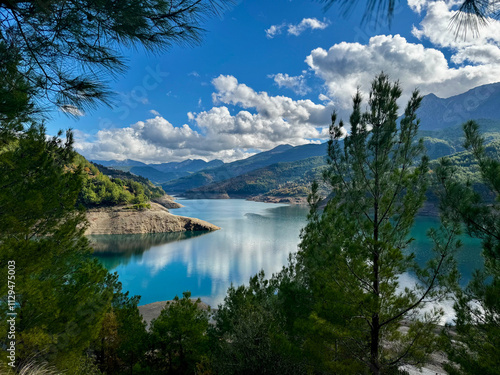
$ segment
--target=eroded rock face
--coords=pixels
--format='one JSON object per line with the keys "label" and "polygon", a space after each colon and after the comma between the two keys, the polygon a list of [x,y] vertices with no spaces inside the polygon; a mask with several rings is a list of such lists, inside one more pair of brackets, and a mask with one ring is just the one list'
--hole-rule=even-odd
{"label": "eroded rock face", "polygon": [[183,207],[183,205],[176,202],[175,201],[173,197],[169,195],[165,195],[161,197],[153,199],[153,202],[157,203],[168,209],[174,209]]}
{"label": "eroded rock face", "polygon": [[125,208],[128,206],[120,206],[109,208],[92,209],[87,212],[87,218],[89,225],[85,233],[86,235],[105,234],[128,234],[151,233],[177,232],[186,231],[213,231],[221,228],[199,219],[174,215],[168,212],[166,208],[159,204],[151,202],[151,209],[140,211]]}

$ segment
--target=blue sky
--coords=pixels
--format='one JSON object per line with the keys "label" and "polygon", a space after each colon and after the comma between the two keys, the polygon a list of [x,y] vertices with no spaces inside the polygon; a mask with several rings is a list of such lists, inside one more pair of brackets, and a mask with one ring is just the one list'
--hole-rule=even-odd
{"label": "blue sky", "polygon": [[399,79],[404,90],[401,105],[416,86],[425,94],[432,92],[441,97],[456,95],[479,85],[499,81],[500,55],[500,23],[492,20],[477,38],[465,40],[455,38],[448,28],[448,22],[457,6],[455,2],[436,0],[402,0],[396,8],[392,25],[388,26],[386,20],[361,25],[362,6],[345,19],[335,7],[325,12],[320,3],[303,0],[242,0],[221,16],[203,23],[207,32],[201,45],[196,47],[176,46],[166,52],[154,55],[139,49],[121,51],[127,57],[129,68],[125,74],[110,80],[110,86],[116,93],[114,108],[102,106],[75,119],[57,112],[47,124],[49,133],[55,134],[58,129],[74,128],[77,141],[74,148],[90,159],[132,159],[154,163],[183,160],[189,158],[234,160],[287,143],[294,145],[325,141],[329,118],[334,107],[346,120],[349,112],[350,98],[358,86],[366,94],[373,76],[383,70],[394,79]]}

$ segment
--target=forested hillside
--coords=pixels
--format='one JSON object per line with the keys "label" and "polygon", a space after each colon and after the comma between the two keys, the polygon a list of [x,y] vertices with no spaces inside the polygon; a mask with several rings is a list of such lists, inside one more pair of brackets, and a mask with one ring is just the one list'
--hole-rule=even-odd
{"label": "forested hillside", "polygon": [[193,189],[213,183],[223,181],[262,168],[281,162],[289,162],[300,161],[310,157],[319,156],[324,156],[326,152],[326,144],[309,144],[295,147],[288,145],[282,145],[268,151],[259,153],[248,158],[229,163],[219,167],[208,170],[202,170],[188,177],[182,178],[162,184],[163,188],[167,191],[177,193]]}
{"label": "forested hillside", "polygon": [[163,196],[165,193],[161,187],[154,186],[151,182],[144,178],[139,176],[135,176],[127,172],[119,171],[101,166],[97,166],[89,162],[82,156],[77,154],[75,158],[74,166],[83,168],[83,185],[78,197],[77,203],[89,208],[108,206],[112,206],[120,204],[132,204],[134,208],[141,209],[148,207],[148,203],[151,199]]}
{"label": "forested hillside", "polygon": [[126,172],[130,172],[135,175],[144,177],[156,183],[162,183],[184,177],[204,169],[216,168],[224,164],[221,160],[213,160],[209,162],[198,159],[188,159],[181,162],[169,162],[158,164],[147,164],[133,160],[128,159],[120,161],[114,160],[107,161],[95,160],[94,163],[108,167]]}
{"label": "forested hillside", "polygon": [[[178,190],[187,189],[182,195],[189,198],[245,198],[258,196],[293,197],[308,197],[312,180],[321,180],[321,171],[326,165],[326,157],[314,157],[285,163],[277,163],[250,171],[218,182],[211,182],[218,178],[207,171],[202,171],[188,178],[171,182]],[[444,156],[449,156],[460,168],[458,175],[464,182],[469,178],[472,183],[479,183],[480,179],[478,165],[469,151],[465,151],[463,144],[465,139],[463,133],[462,127],[460,125],[434,131],[426,130],[419,131],[418,136],[423,139],[426,152],[432,162],[430,167],[435,167],[438,163],[438,159]],[[500,120],[477,120],[480,125],[487,145],[486,150],[489,156],[498,155],[500,142]],[[327,145],[307,145],[309,150],[319,150]],[[204,184],[200,187],[189,189],[190,184],[199,184]],[[478,190],[485,191],[485,189],[478,186]],[[298,148],[305,148],[305,145]]]}
{"label": "forested hillside", "polygon": [[273,190],[277,195],[284,196],[307,196],[310,188],[311,181],[319,179],[322,171],[326,165],[325,156],[318,156],[294,162],[285,162],[273,164],[218,183],[214,183],[203,187],[186,191],[183,195],[187,197],[205,198],[225,196],[233,198],[253,196],[267,193]]}

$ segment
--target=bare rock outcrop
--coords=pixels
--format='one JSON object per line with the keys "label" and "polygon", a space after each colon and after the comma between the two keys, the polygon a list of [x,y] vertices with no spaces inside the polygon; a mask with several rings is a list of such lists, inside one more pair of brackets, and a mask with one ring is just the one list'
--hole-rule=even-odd
{"label": "bare rock outcrop", "polygon": [[154,202],[159,204],[168,209],[174,209],[183,207],[183,205],[176,202],[172,196],[165,194],[167,195],[165,195],[161,197],[152,199],[153,201]]}
{"label": "bare rock outcrop", "polygon": [[91,209],[87,211],[87,218],[89,225],[85,233],[86,235],[107,234],[129,234],[152,233],[177,232],[188,231],[213,231],[221,228],[199,219],[174,215],[168,212],[166,208],[159,204],[151,202],[151,209],[143,210],[140,211],[131,209],[126,206],[119,206],[108,208]]}

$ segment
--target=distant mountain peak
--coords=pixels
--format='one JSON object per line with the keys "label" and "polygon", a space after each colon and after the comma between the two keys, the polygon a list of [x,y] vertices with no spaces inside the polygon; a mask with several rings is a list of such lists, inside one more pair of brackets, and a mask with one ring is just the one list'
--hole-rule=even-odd
{"label": "distant mountain peak", "polygon": [[278,146],[268,151],[269,152],[271,153],[284,152],[293,148],[294,148],[294,146],[287,144],[283,144]]}
{"label": "distant mountain peak", "polygon": [[420,119],[420,130],[435,130],[447,128],[458,125],[472,119],[478,120],[483,119],[500,120],[500,110],[499,106],[500,100],[500,82],[484,85],[476,87],[464,93],[447,98],[440,98],[433,94],[429,94],[424,97],[421,105],[416,114]]}

